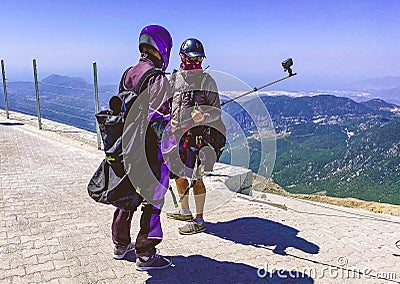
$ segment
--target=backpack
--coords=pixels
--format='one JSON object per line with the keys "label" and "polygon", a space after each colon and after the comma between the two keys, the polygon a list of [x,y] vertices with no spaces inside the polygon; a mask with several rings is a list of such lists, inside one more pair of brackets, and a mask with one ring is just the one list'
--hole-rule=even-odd
{"label": "backpack", "polygon": [[125,81],[128,71],[133,67],[129,67],[123,74],[119,86],[119,91],[118,95],[111,97],[109,101],[109,105],[110,109],[101,111],[95,114],[99,127],[104,147],[104,151],[106,156],[90,180],[87,188],[89,196],[97,202],[107,204],[111,204],[122,209],[127,210],[134,209],[138,202],[141,198],[130,181],[124,167],[123,160],[122,139],[125,121],[128,113],[133,104],[140,94],[145,88],[150,77],[159,74],[164,74],[160,69],[154,68],[148,70],[141,78],[138,83],[134,88],[129,90],[125,85]]}
{"label": "backpack", "polygon": [[124,127],[124,123],[127,115],[132,105],[143,90],[145,84],[151,76],[155,75],[162,72],[160,69],[153,68],[148,70],[142,77],[137,84],[132,90],[128,90],[125,85],[125,81],[128,71],[133,67],[129,67],[123,74],[119,86],[119,91],[118,95],[111,97],[109,101],[110,109],[101,111],[95,115],[98,123],[103,143],[106,156],[112,161],[121,159],[122,149],[122,135]]}

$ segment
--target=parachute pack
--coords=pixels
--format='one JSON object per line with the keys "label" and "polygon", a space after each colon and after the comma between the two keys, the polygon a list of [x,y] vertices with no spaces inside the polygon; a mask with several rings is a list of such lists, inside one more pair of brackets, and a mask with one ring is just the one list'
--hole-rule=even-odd
{"label": "parachute pack", "polygon": [[125,87],[125,79],[131,67],[129,67],[123,74],[120,83],[118,95],[111,97],[109,104],[110,109],[101,111],[95,114],[99,127],[103,143],[106,156],[92,177],[87,188],[89,196],[97,202],[113,205],[122,209],[129,210],[130,207],[137,203],[137,200],[141,198],[136,192],[127,175],[124,168],[123,159],[122,138],[126,117],[133,104],[140,94],[146,88],[149,78],[157,74],[163,74],[162,70],[155,68],[149,69],[142,77],[134,88],[130,90]]}
{"label": "parachute pack", "polygon": [[121,159],[122,149],[122,135],[126,116],[132,105],[143,90],[146,81],[147,82],[152,75],[163,72],[155,67],[149,70],[144,74],[135,88],[131,90],[128,90],[125,85],[125,79],[127,74],[131,67],[129,67],[124,73],[120,82],[119,90],[121,90],[118,95],[111,97],[109,104],[110,109],[101,111],[95,115],[100,129],[101,136],[103,141],[104,149],[107,158],[113,161]]}

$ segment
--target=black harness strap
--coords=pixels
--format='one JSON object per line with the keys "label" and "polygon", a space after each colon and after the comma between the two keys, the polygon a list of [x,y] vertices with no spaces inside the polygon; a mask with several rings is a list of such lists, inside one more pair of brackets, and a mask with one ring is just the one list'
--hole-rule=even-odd
{"label": "black harness strap", "polygon": [[135,86],[134,90],[139,96],[141,92],[142,92],[147,88],[147,84],[149,80],[153,75],[160,74],[164,74],[162,70],[157,68],[151,68],[143,74],[137,85]]}
{"label": "black harness strap", "polygon": [[132,66],[127,68],[124,72],[120,81],[119,88],[119,93],[123,92],[124,91],[133,91],[137,93],[139,95],[145,88],[144,89],[145,84],[150,78],[152,76],[156,74],[164,74],[164,73],[161,69],[155,68],[156,67],[150,69],[144,73],[136,86],[131,89],[127,89],[125,82],[127,74],[131,68],[134,68]]}

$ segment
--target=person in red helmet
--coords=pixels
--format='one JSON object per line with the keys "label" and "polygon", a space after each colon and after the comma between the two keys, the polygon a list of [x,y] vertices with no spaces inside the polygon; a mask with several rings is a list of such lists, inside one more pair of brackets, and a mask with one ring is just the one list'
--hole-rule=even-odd
{"label": "person in red helmet", "polygon": [[[160,220],[160,213],[166,191],[168,187],[170,174],[161,151],[161,142],[164,129],[169,122],[171,93],[170,86],[163,71],[167,68],[172,44],[172,39],[169,33],[163,26],[151,25],[142,29],[139,38],[139,47],[141,54],[138,64],[126,70],[121,80],[119,90],[120,94],[125,91],[135,90],[139,95],[128,112],[126,123],[133,132],[124,132],[124,137],[129,136],[127,141],[133,141],[134,147],[124,144],[124,170],[130,174],[129,179],[131,183],[126,184],[131,193],[138,192],[130,203],[128,208],[116,208],[112,224],[112,239],[115,245],[114,252],[114,259],[124,259],[128,252],[136,250],[136,270],[144,270],[161,269],[171,266],[171,261],[156,253],[156,246],[161,242],[163,235]],[[140,221],[140,229],[135,242],[131,242],[130,230],[133,214],[141,204],[142,206],[142,213]],[[133,117],[134,121],[128,121],[132,112],[140,113],[137,109],[144,109],[142,116]],[[136,176],[132,173],[138,172],[139,168],[142,176]],[[141,103],[138,108],[136,101]],[[140,140],[141,144],[135,142]]]}
{"label": "person in red helmet", "polygon": [[[206,188],[202,179],[202,170],[211,171],[222,150],[213,143],[216,138],[212,135],[218,131],[224,135],[217,135],[225,139],[225,127],[221,119],[221,111],[219,95],[216,83],[212,77],[202,69],[202,63],[206,56],[202,43],[198,39],[190,38],[182,43],[179,54],[181,59],[180,70],[172,74],[170,79],[173,95],[171,118],[174,133],[179,140],[179,152],[183,165],[182,170],[172,170],[175,180],[177,189],[182,201],[180,210],[176,213],[167,213],[168,218],[190,222],[184,226],[179,228],[179,234],[193,234],[202,232],[206,230],[203,216],[206,197]],[[196,209],[196,215],[194,219],[189,207],[187,189],[189,185],[188,178],[192,178],[192,183]],[[225,140],[221,144],[225,144]]]}

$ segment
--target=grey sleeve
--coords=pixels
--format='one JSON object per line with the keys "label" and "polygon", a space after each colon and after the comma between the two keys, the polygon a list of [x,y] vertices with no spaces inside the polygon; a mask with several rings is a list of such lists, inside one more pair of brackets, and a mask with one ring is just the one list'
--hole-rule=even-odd
{"label": "grey sleeve", "polygon": [[173,119],[179,122],[180,120],[181,102],[181,97],[179,92],[173,92],[172,102],[171,115],[171,119]]}
{"label": "grey sleeve", "polygon": [[204,116],[205,114],[204,121],[206,123],[211,123],[221,119],[221,111],[220,100],[217,86],[215,81],[210,77],[208,78],[210,78],[206,84],[207,88],[205,88],[206,92],[205,94],[205,98],[207,105],[207,106],[202,106],[203,111],[204,111]]}

